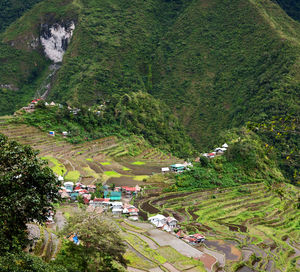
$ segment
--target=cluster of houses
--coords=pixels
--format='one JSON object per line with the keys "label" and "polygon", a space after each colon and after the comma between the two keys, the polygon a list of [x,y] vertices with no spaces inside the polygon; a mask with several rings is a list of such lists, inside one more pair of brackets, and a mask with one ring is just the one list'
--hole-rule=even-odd
{"label": "cluster of houses", "polygon": [[178,164],[180,163],[171,165],[169,167],[165,167],[161,168],[161,172],[163,173],[167,173],[171,172],[176,173],[181,173],[185,171],[185,170],[189,170],[192,166],[193,167],[192,163],[188,162],[184,162],[183,164]]}
{"label": "cluster of houses", "polygon": [[218,147],[213,150],[215,151],[208,153],[204,153],[200,155],[202,156],[210,159],[220,155],[223,155],[226,150],[227,152],[228,146],[228,145],[229,144],[225,143],[221,146],[223,147]]}
{"label": "cluster of houses", "polygon": [[174,233],[174,230],[178,228],[178,221],[173,217],[165,217],[164,215],[158,214],[156,215],[148,218],[148,222],[149,220],[155,227],[173,234],[180,239],[181,239],[186,242],[192,244],[196,244],[204,242],[205,238],[206,237],[201,234],[197,233],[196,234],[188,235],[183,232],[183,230],[179,230],[178,232]]}
{"label": "cluster of houses", "polygon": [[154,216],[148,218],[148,221],[154,225],[158,228],[159,228],[168,232],[172,232],[177,226],[178,221],[173,217],[165,217],[164,215],[158,214]]}
{"label": "cluster of houses", "polygon": [[92,194],[96,192],[96,185],[85,185],[79,182],[75,184],[72,182],[64,182],[63,186],[61,187],[59,191],[61,198],[67,201],[78,201],[78,197],[82,197],[84,204],[88,205],[87,212],[91,212],[95,213],[100,214],[107,211],[111,211],[113,215],[119,215],[123,214],[129,216],[129,219],[134,220],[138,220],[138,214],[139,210],[131,204],[123,203],[122,200],[122,196],[128,198],[137,195],[141,190],[140,186],[136,185],[135,187],[124,186],[120,187],[115,187],[114,190],[109,190],[108,186],[103,186],[103,198],[99,198],[95,197],[92,200]]}
{"label": "cluster of houses", "polygon": [[193,244],[203,243],[205,240],[205,236],[199,233],[195,233],[195,234],[188,235],[183,232],[183,230],[179,230],[176,234],[176,238],[177,237],[188,243]]}
{"label": "cluster of houses", "polygon": [[[29,106],[22,107],[21,110],[25,110],[23,111],[30,113],[34,112],[36,105],[41,101],[43,101],[43,98],[37,98],[39,99],[35,99],[31,101],[28,105]],[[51,103],[45,102],[44,105],[48,107],[49,105],[49,107],[58,106],[61,108],[64,107],[60,104],[57,104],[52,101]]]}

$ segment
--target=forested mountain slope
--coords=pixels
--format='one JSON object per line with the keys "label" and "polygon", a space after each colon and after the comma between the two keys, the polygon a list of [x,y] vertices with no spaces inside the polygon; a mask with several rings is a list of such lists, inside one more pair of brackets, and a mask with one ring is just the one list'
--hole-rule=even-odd
{"label": "forested mountain slope", "polygon": [[0,2],[0,32],[1,32],[10,24],[20,17],[25,11],[29,9],[35,4],[43,0],[3,0],[1,1]]}
{"label": "forested mountain slope", "polygon": [[179,17],[165,36],[155,55],[153,73],[153,87],[151,94],[166,100],[176,111],[188,128],[191,134],[202,146],[213,143],[216,134],[226,128],[238,126],[247,120],[254,120],[261,121],[269,117],[288,113],[295,114],[299,109],[296,103],[296,95],[299,90],[299,48],[300,25],[288,17],[280,8],[269,1],[241,1],[237,0],[229,1],[213,0],[215,1],[194,1]]}
{"label": "forested mountain slope", "polygon": [[295,116],[300,112],[297,97],[299,91],[300,69],[300,24],[287,15],[273,0],[213,0],[209,1],[199,0],[151,0],[147,1],[103,0],[44,0],[7,28],[2,35],[1,52],[0,85],[0,110],[1,114],[11,113],[19,106],[34,95],[46,76],[51,61],[44,56],[41,38],[44,34],[41,25],[63,24],[74,22],[75,27],[74,34],[64,56],[61,67],[52,81],[52,88],[47,99],[72,104],[85,104],[90,105],[108,100],[111,95],[117,93],[121,94],[133,91],[145,91],[162,100],[173,110],[200,147],[212,146],[216,141],[216,136],[225,129],[242,125],[249,120],[261,122],[275,116],[290,114]]}
{"label": "forested mountain slope", "polygon": [[296,20],[300,21],[300,2],[297,0],[273,0],[273,2],[278,3],[286,12],[289,16]]}

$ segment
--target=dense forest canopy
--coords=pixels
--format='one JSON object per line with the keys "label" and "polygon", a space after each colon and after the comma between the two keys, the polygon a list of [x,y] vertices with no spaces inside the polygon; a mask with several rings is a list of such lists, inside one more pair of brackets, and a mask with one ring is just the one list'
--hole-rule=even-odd
{"label": "dense forest canopy", "polygon": [[4,31],[7,26],[8,26],[16,20],[21,16],[23,15],[23,13],[37,3],[43,1],[41,0],[2,0],[0,3],[0,32]]}
{"label": "dense forest canopy", "polygon": [[294,19],[300,21],[300,2],[297,0],[272,0],[277,3],[281,6],[283,10],[285,10],[288,15]]}

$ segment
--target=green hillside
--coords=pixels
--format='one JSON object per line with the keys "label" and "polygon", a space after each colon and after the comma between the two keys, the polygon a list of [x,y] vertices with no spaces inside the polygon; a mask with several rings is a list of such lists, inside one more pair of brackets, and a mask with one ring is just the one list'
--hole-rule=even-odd
{"label": "green hillside", "polygon": [[21,114],[18,119],[18,122],[25,123],[35,126],[45,131],[54,130],[57,132],[69,131],[68,141],[76,144],[81,143],[87,140],[94,140],[113,135],[125,138],[129,136],[141,136],[150,143],[152,147],[157,147],[166,152],[170,152],[175,155],[181,158],[187,158],[193,155],[193,148],[190,137],[185,133],[184,128],[166,106],[163,102],[155,99],[149,94],[142,92],[135,92],[120,96],[116,94],[112,96],[110,100],[103,104],[89,109],[85,107],[79,109],[75,114],[66,107],[46,107],[41,103],[33,113]]}
{"label": "green hillside", "polygon": [[101,1],[91,0],[44,0],[25,13],[20,19],[11,24],[1,36],[0,51],[1,64],[0,77],[0,114],[11,114],[33,96],[47,75],[50,62],[43,55],[43,49],[40,44],[34,48],[30,45],[33,40],[39,37],[41,23],[51,24],[69,21],[74,21],[76,27],[72,41],[67,50],[60,69],[53,80],[48,100],[76,105],[89,105],[100,104],[109,99],[112,94],[122,94],[139,91],[147,92],[166,103],[176,115],[200,148],[209,148],[217,144],[218,135],[225,130],[244,125],[247,121],[261,122],[285,115],[295,116],[299,115],[299,104],[297,98],[300,87],[300,23],[288,16],[288,8],[297,11],[297,4],[291,1],[277,1],[286,11],[282,10],[278,4],[271,0],[192,0],[153,0],[145,1],[105,0]]}
{"label": "green hillside", "polygon": [[274,115],[279,115],[288,113],[297,114],[300,105],[296,103],[296,95],[299,90],[299,59],[299,47],[300,25],[291,19],[281,10],[269,1],[216,1],[194,1],[181,15],[167,33],[157,51],[153,67],[153,95],[167,101],[176,111],[188,128],[191,134],[202,147],[214,143],[215,136],[223,129],[242,125],[246,120],[263,120]]}
{"label": "green hillside", "polygon": [[289,16],[296,20],[300,21],[300,2],[297,0],[273,0],[274,2],[279,4],[286,12]]}
{"label": "green hillside", "polygon": [[35,4],[43,0],[5,0],[0,2],[0,32],[1,32],[8,26],[21,16],[25,11],[29,9]]}

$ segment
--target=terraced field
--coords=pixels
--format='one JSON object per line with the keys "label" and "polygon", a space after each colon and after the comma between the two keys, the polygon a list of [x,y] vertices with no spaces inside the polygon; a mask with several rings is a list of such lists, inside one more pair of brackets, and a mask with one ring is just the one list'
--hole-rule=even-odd
{"label": "terraced field", "polygon": [[[128,247],[124,257],[128,260],[128,271],[135,272],[141,272],[145,271],[156,272],[154,271],[161,272],[163,271],[168,272],[178,272],[182,271],[193,272],[202,272],[206,271],[202,261],[187,257],[169,245],[161,245],[151,237],[150,231],[156,231],[152,225],[145,223],[136,223],[121,219],[117,223],[121,231],[121,235]],[[171,235],[158,230],[162,236]],[[197,251],[200,256],[204,254]],[[185,242],[179,241],[180,244]],[[176,240],[178,238],[171,237]],[[189,244],[184,246],[189,247]]]}
{"label": "terraced field", "polygon": [[[203,261],[214,263],[217,259],[221,271],[300,271],[300,215],[299,208],[299,189],[283,184],[279,190],[284,193],[279,195],[272,190],[266,188],[264,183],[244,185],[240,187],[189,192],[163,193],[163,188],[168,185],[168,175],[155,175],[145,184],[152,186],[147,190],[135,201],[140,210],[141,219],[147,220],[148,216],[158,213],[173,216],[178,220],[182,229],[189,233],[199,232],[205,234],[207,240],[199,249],[203,254]],[[78,145],[72,145],[59,136],[52,137],[36,128],[9,122],[10,118],[0,118],[0,132],[21,143],[30,145],[34,148],[40,150],[39,156],[49,161],[49,166],[59,175],[63,175],[65,180],[80,181],[86,184],[98,182],[114,183],[118,185],[127,185],[144,184],[144,180],[154,172],[160,172],[160,167],[173,163],[176,159],[155,149],[143,148],[143,144],[139,140],[135,143],[113,137],[109,137]],[[131,261],[130,271],[203,271],[203,266],[186,258],[171,247],[159,245],[148,237],[149,231],[120,222],[124,240],[128,243],[127,259]],[[40,228],[40,241],[36,248],[37,254],[48,260],[54,257],[59,247],[59,242],[51,231]],[[128,156],[128,152],[135,144],[140,148],[134,158]]]}
{"label": "terraced field", "polygon": [[[108,137],[82,144],[74,145],[69,143],[59,135],[53,137],[35,127],[31,127],[23,124],[17,124],[10,122],[12,117],[6,118],[1,117],[0,120],[0,131],[11,139],[16,140],[23,144],[27,144],[40,151],[39,156],[48,161],[50,166],[56,174],[64,176],[65,180],[74,182],[79,181],[85,184],[91,184],[96,182],[109,183],[114,183],[117,185],[131,185],[142,184],[147,177],[154,172],[160,172],[160,167],[174,162],[175,158],[156,149],[146,147],[140,139],[121,140],[116,137]],[[128,155],[131,148],[135,148],[136,155],[134,159]],[[143,163],[136,163],[141,161]]]}
{"label": "terraced field", "polygon": [[140,199],[136,199],[136,203],[141,210],[141,214],[145,219],[149,216],[156,213],[173,216],[179,221],[182,228],[188,233],[203,232],[207,239],[201,250],[208,253],[212,250],[222,254],[225,258],[224,269],[228,271],[300,271],[300,234],[299,223],[300,213],[296,206],[299,196],[299,190],[285,185],[280,189],[285,191],[285,196],[280,197],[272,191],[267,189],[263,183],[240,186],[239,187],[206,191],[169,193],[163,194],[158,190],[149,190],[149,194]]}

